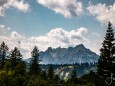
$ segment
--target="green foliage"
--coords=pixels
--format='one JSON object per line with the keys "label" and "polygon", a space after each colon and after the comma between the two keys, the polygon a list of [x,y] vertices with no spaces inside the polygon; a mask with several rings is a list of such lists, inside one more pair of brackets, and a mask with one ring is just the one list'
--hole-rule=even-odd
{"label": "green foliage", "polygon": [[7,55],[8,49],[9,49],[5,43],[6,42],[2,42],[2,44],[0,46],[0,69],[3,69],[5,64],[5,62]]}
{"label": "green foliage", "polygon": [[20,52],[16,46],[14,49],[14,50],[11,51],[10,57],[11,67],[12,69],[16,67],[18,63],[23,59],[21,58],[22,56]]}
{"label": "green foliage", "polygon": [[59,83],[60,83],[60,79],[58,75],[55,75],[54,78],[54,82]]}
{"label": "green foliage", "polygon": [[73,71],[72,74],[71,78],[66,82],[67,84],[65,85],[69,86],[69,84],[74,85],[72,86],[76,85],[75,86],[78,84],[79,84],[79,80],[78,80],[76,71]]}
{"label": "green foliage", "polygon": [[63,86],[95,86],[95,85],[91,83],[83,84],[75,84],[69,83]]}
{"label": "green foliage", "polygon": [[102,48],[99,50],[101,51],[100,58],[98,62],[98,67],[97,65],[98,69],[98,72],[99,76],[104,77],[102,78],[107,79],[105,78],[111,74],[111,73],[115,73],[115,63],[114,65],[115,59],[115,55],[114,57],[115,51],[115,43],[113,43],[115,39],[114,37],[114,33],[112,28],[111,25],[112,25],[109,21],[108,28],[106,34],[105,39],[102,44]]}
{"label": "green foliage", "polygon": [[87,83],[92,83],[96,85],[94,86],[105,86],[105,82],[101,79],[103,78],[98,77],[98,76],[95,72],[91,71],[90,72],[90,73],[83,75],[80,79],[81,81]]}
{"label": "green foliage", "polygon": [[40,61],[39,58],[39,51],[37,47],[35,46],[32,52],[31,53],[32,56],[29,70],[30,74],[36,74],[36,75],[40,73],[39,62]]}
{"label": "green foliage", "polygon": [[78,82],[77,74],[76,71],[73,71],[72,75],[69,81],[77,84]]}
{"label": "green foliage", "polygon": [[4,70],[9,71],[11,68],[11,62],[10,61],[6,61],[4,66]]}
{"label": "green foliage", "polygon": [[41,77],[45,80],[47,80],[48,76],[47,78],[47,75],[46,71],[42,71],[41,73]]}
{"label": "green foliage", "polygon": [[14,70],[16,74],[25,75],[26,73],[26,65],[24,61],[20,61],[15,68],[15,70]]}
{"label": "green foliage", "polygon": [[49,86],[49,85],[48,81],[47,81],[43,79],[38,75],[36,75],[38,76],[34,75],[30,77],[29,78],[27,81],[27,82],[26,86]]}
{"label": "green foliage", "polygon": [[[111,26],[111,23],[109,22],[107,31],[105,39],[103,42],[102,47],[100,50],[101,52],[100,58],[98,62],[97,69],[98,67],[98,72],[96,73],[92,71],[89,72],[91,73],[88,73],[79,78],[78,79],[76,71],[73,71],[71,78],[67,81],[60,80],[59,76],[55,74],[54,69],[52,65],[49,65],[49,69],[47,70],[41,70],[40,68],[39,61],[39,51],[36,45],[31,53],[32,58],[30,63],[29,68],[25,65],[27,64],[23,61],[22,60],[22,56],[20,52],[17,47],[13,48],[15,49],[11,51],[9,56],[8,57],[10,58],[6,58],[7,56],[8,49],[7,45],[5,45],[4,41],[0,46],[0,86],[107,86],[106,82],[105,84],[105,80],[110,74],[111,73],[115,73],[115,64],[112,63],[115,62],[115,55],[114,57],[115,51],[115,44],[113,43],[114,39],[114,35],[113,30]],[[109,86],[115,86],[115,82],[111,82],[113,83]],[[86,63],[84,67],[90,65]],[[104,74],[108,75],[107,76],[106,78]],[[28,70],[29,69],[29,72]]]}
{"label": "green foliage", "polygon": [[51,64],[48,70],[48,78],[49,80],[53,80],[54,78],[54,70],[52,65]]}
{"label": "green foliage", "polygon": [[[114,40],[115,42],[114,33],[114,32],[112,28],[112,25],[109,21],[108,25],[108,29],[107,29],[105,38],[102,44],[102,48],[100,50],[101,54],[100,55],[100,59],[99,57],[97,68],[98,68],[97,72],[99,77],[101,77],[100,80],[102,82],[98,82],[101,83],[101,85],[105,86],[108,84],[105,84],[105,82],[108,77],[111,78],[111,74],[115,74],[115,55],[114,57],[115,51],[115,45]],[[115,86],[114,82],[113,84],[113,79],[112,82],[111,86]],[[96,79],[99,80],[99,79],[100,78]]]}

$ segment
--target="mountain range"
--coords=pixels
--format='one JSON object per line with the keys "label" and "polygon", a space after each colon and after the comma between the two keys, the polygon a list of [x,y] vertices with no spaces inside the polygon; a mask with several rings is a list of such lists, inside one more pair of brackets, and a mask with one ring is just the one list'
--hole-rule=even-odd
{"label": "mountain range", "polygon": [[78,64],[85,63],[93,63],[98,61],[99,57],[96,53],[91,51],[91,50],[86,48],[83,44],[80,44],[74,47],[62,48],[60,47],[56,48],[52,48],[50,47],[45,51],[44,52],[42,51],[39,53],[41,62],[43,64],[69,64],[80,63]]}

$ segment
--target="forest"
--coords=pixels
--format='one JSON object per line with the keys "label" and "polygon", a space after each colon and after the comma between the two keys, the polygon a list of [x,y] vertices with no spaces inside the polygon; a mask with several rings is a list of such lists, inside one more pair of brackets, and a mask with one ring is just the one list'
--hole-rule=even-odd
{"label": "forest", "polygon": [[29,65],[27,65],[26,61],[23,60],[23,56],[20,52],[20,51],[16,46],[13,51],[9,51],[9,49],[5,42],[2,42],[0,45],[0,86],[115,86],[114,76],[115,72],[115,44],[114,31],[112,27],[112,25],[109,21],[105,37],[100,50],[100,57],[97,64],[97,71],[90,71],[90,73],[85,74],[79,78],[76,71],[73,71],[72,74],[71,78],[66,81],[60,79],[59,75],[56,75],[54,69],[53,65],[49,65],[49,66],[48,70],[42,70],[40,66],[39,51],[38,47],[36,45],[31,52],[31,60]]}

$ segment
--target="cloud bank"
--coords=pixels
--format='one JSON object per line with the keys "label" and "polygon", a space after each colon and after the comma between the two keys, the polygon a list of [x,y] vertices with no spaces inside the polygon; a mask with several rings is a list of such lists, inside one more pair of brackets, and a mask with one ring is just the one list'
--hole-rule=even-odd
{"label": "cloud bank", "polygon": [[107,4],[102,4],[100,3],[96,5],[90,4],[88,8],[87,6],[87,9],[90,13],[92,16],[96,17],[96,19],[102,23],[107,24],[108,20],[109,21],[113,24],[114,27],[115,25],[115,2],[113,5],[107,6],[105,5]]}
{"label": "cloud bank", "polygon": [[56,13],[58,13],[62,15],[66,18],[76,17],[81,15],[83,12],[82,3],[80,1],[74,0],[37,0],[38,3],[48,8]]}
{"label": "cloud bank", "polygon": [[44,35],[40,36],[32,37],[26,37],[19,34],[18,32],[14,31],[11,32],[10,35],[7,36],[3,34],[4,35],[0,35],[0,44],[2,41],[6,41],[5,42],[11,50],[12,49],[15,47],[15,46],[19,48],[26,59],[27,58],[31,56],[31,52],[34,46],[37,46],[38,47],[40,51],[44,51],[49,47],[55,48],[60,47],[66,48],[71,46],[72,47],[77,46],[75,45],[81,44],[81,43],[85,45],[89,43],[89,40],[84,36],[87,34],[88,30],[86,28],[82,27],[76,30],[67,31],[62,28],[57,28],[53,29],[49,32]]}
{"label": "cloud bank", "polygon": [[26,0],[0,0],[0,16],[4,16],[5,14],[5,10],[9,9],[10,8],[15,8],[23,12],[25,12],[29,11],[30,5],[29,4],[24,1]]}

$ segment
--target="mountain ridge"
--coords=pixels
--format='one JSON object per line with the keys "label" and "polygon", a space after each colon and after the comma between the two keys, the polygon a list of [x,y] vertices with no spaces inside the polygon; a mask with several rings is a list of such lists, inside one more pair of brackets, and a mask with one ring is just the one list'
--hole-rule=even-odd
{"label": "mountain ridge", "polygon": [[94,51],[93,53],[90,49],[84,48],[86,47],[82,44],[78,44],[80,45],[76,45],[75,47],[61,48],[62,47],[55,48],[47,47],[49,48],[45,51],[43,52],[42,50],[39,54],[40,56],[40,60],[42,60],[42,64],[69,64],[80,63],[78,64],[85,63],[90,63],[97,62],[99,57]]}

